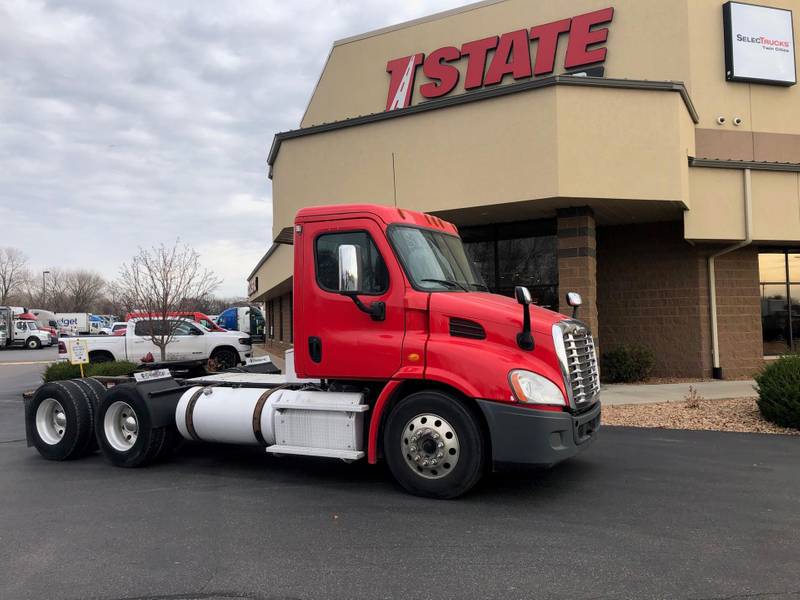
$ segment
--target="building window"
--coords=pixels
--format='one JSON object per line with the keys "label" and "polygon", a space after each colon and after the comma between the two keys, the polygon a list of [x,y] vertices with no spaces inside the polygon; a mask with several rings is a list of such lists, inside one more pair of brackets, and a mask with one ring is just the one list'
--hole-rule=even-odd
{"label": "building window", "polygon": [[558,311],[558,272],[557,251],[558,247],[556,221],[552,219],[473,227],[459,228],[468,255],[475,264],[492,292],[513,297],[515,286],[527,286],[536,304]]}
{"label": "building window", "polygon": [[293,293],[289,293],[289,308],[289,342],[293,344]]}
{"label": "building window", "polygon": [[274,340],[275,336],[275,313],[274,300],[269,300],[267,304],[268,318],[268,332],[267,334],[270,339]]}
{"label": "building window", "polygon": [[284,296],[280,296],[278,299],[278,305],[279,339],[281,342],[284,341],[284,338],[283,303]]}
{"label": "building window", "polygon": [[762,337],[765,356],[778,355],[800,350],[800,253],[789,251],[759,253],[759,274],[761,293]]}

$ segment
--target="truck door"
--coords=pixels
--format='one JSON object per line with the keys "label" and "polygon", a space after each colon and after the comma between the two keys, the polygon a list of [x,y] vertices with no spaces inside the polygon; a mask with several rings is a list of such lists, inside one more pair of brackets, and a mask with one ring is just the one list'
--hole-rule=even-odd
{"label": "truck door", "polygon": [[171,360],[196,360],[208,358],[207,346],[209,345],[208,336],[205,336],[201,330],[187,321],[182,321],[176,325],[174,337],[168,346],[168,349],[172,357]]}
{"label": "truck door", "polygon": [[[297,306],[294,318],[296,325],[295,352],[308,376],[321,378],[388,379],[400,368],[404,329],[404,279],[383,231],[374,220],[366,218],[303,224],[302,234],[297,236],[296,243],[302,244],[303,263],[300,286],[295,286]],[[342,244],[356,246],[359,263],[359,293],[353,297],[339,293],[339,248]],[[357,306],[354,297],[366,308],[376,303],[385,303],[385,317],[377,321]]]}

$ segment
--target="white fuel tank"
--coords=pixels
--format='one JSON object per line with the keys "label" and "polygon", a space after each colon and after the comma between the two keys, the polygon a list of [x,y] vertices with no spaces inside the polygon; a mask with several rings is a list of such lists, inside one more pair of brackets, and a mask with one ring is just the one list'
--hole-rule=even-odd
{"label": "white fuel tank", "polygon": [[363,455],[363,416],[369,407],[363,403],[363,393],[353,393],[303,390],[202,386],[195,386],[184,392],[177,406],[175,415],[177,427],[184,438],[191,440],[237,444],[269,446],[268,451],[279,453],[309,453],[312,449],[316,455],[339,456],[342,452]]}
{"label": "white fuel tank", "polygon": [[239,444],[262,445],[274,443],[274,401],[289,390],[279,389],[214,387],[196,386],[185,392],[176,407],[176,424],[182,436],[187,439],[201,441]]}

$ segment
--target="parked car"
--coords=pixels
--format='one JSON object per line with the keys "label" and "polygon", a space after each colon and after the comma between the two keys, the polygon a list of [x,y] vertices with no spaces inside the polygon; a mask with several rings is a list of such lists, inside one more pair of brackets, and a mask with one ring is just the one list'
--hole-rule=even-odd
{"label": "parked car", "polygon": [[122,321],[113,322],[110,328],[109,326],[107,333],[110,335],[125,335],[127,328],[127,323]]}
{"label": "parked car", "polygon": [[[170,362],[187,362],[212,359],[222,368],[234,367],[245,362],[251,355],[251,339],[240,332],[212,332],[185,318],[177,318],[168,322],[180,321],[176,334],[167,347],[166,359]],[[155,328],[162,327],[165,322],[160,319],[139,318],[126,322],[125,336],[89,336],[85,338],[91,362],[106,362],[118,360],[128,360],[132,362],[160,362],[160,349],[147,337]],[[59,341],[59,358],[67,358],[66,341]]]}

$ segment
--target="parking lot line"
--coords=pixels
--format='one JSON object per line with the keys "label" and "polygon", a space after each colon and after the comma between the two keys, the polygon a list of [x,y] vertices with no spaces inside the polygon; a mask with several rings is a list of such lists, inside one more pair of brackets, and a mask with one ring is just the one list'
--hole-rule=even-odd
{"label": "parking lot line", "polygon": [[23,362],[0,362],[0,366],[10,366],[29,365],[46,364],[50,364],[58,361],[25,361]]}

